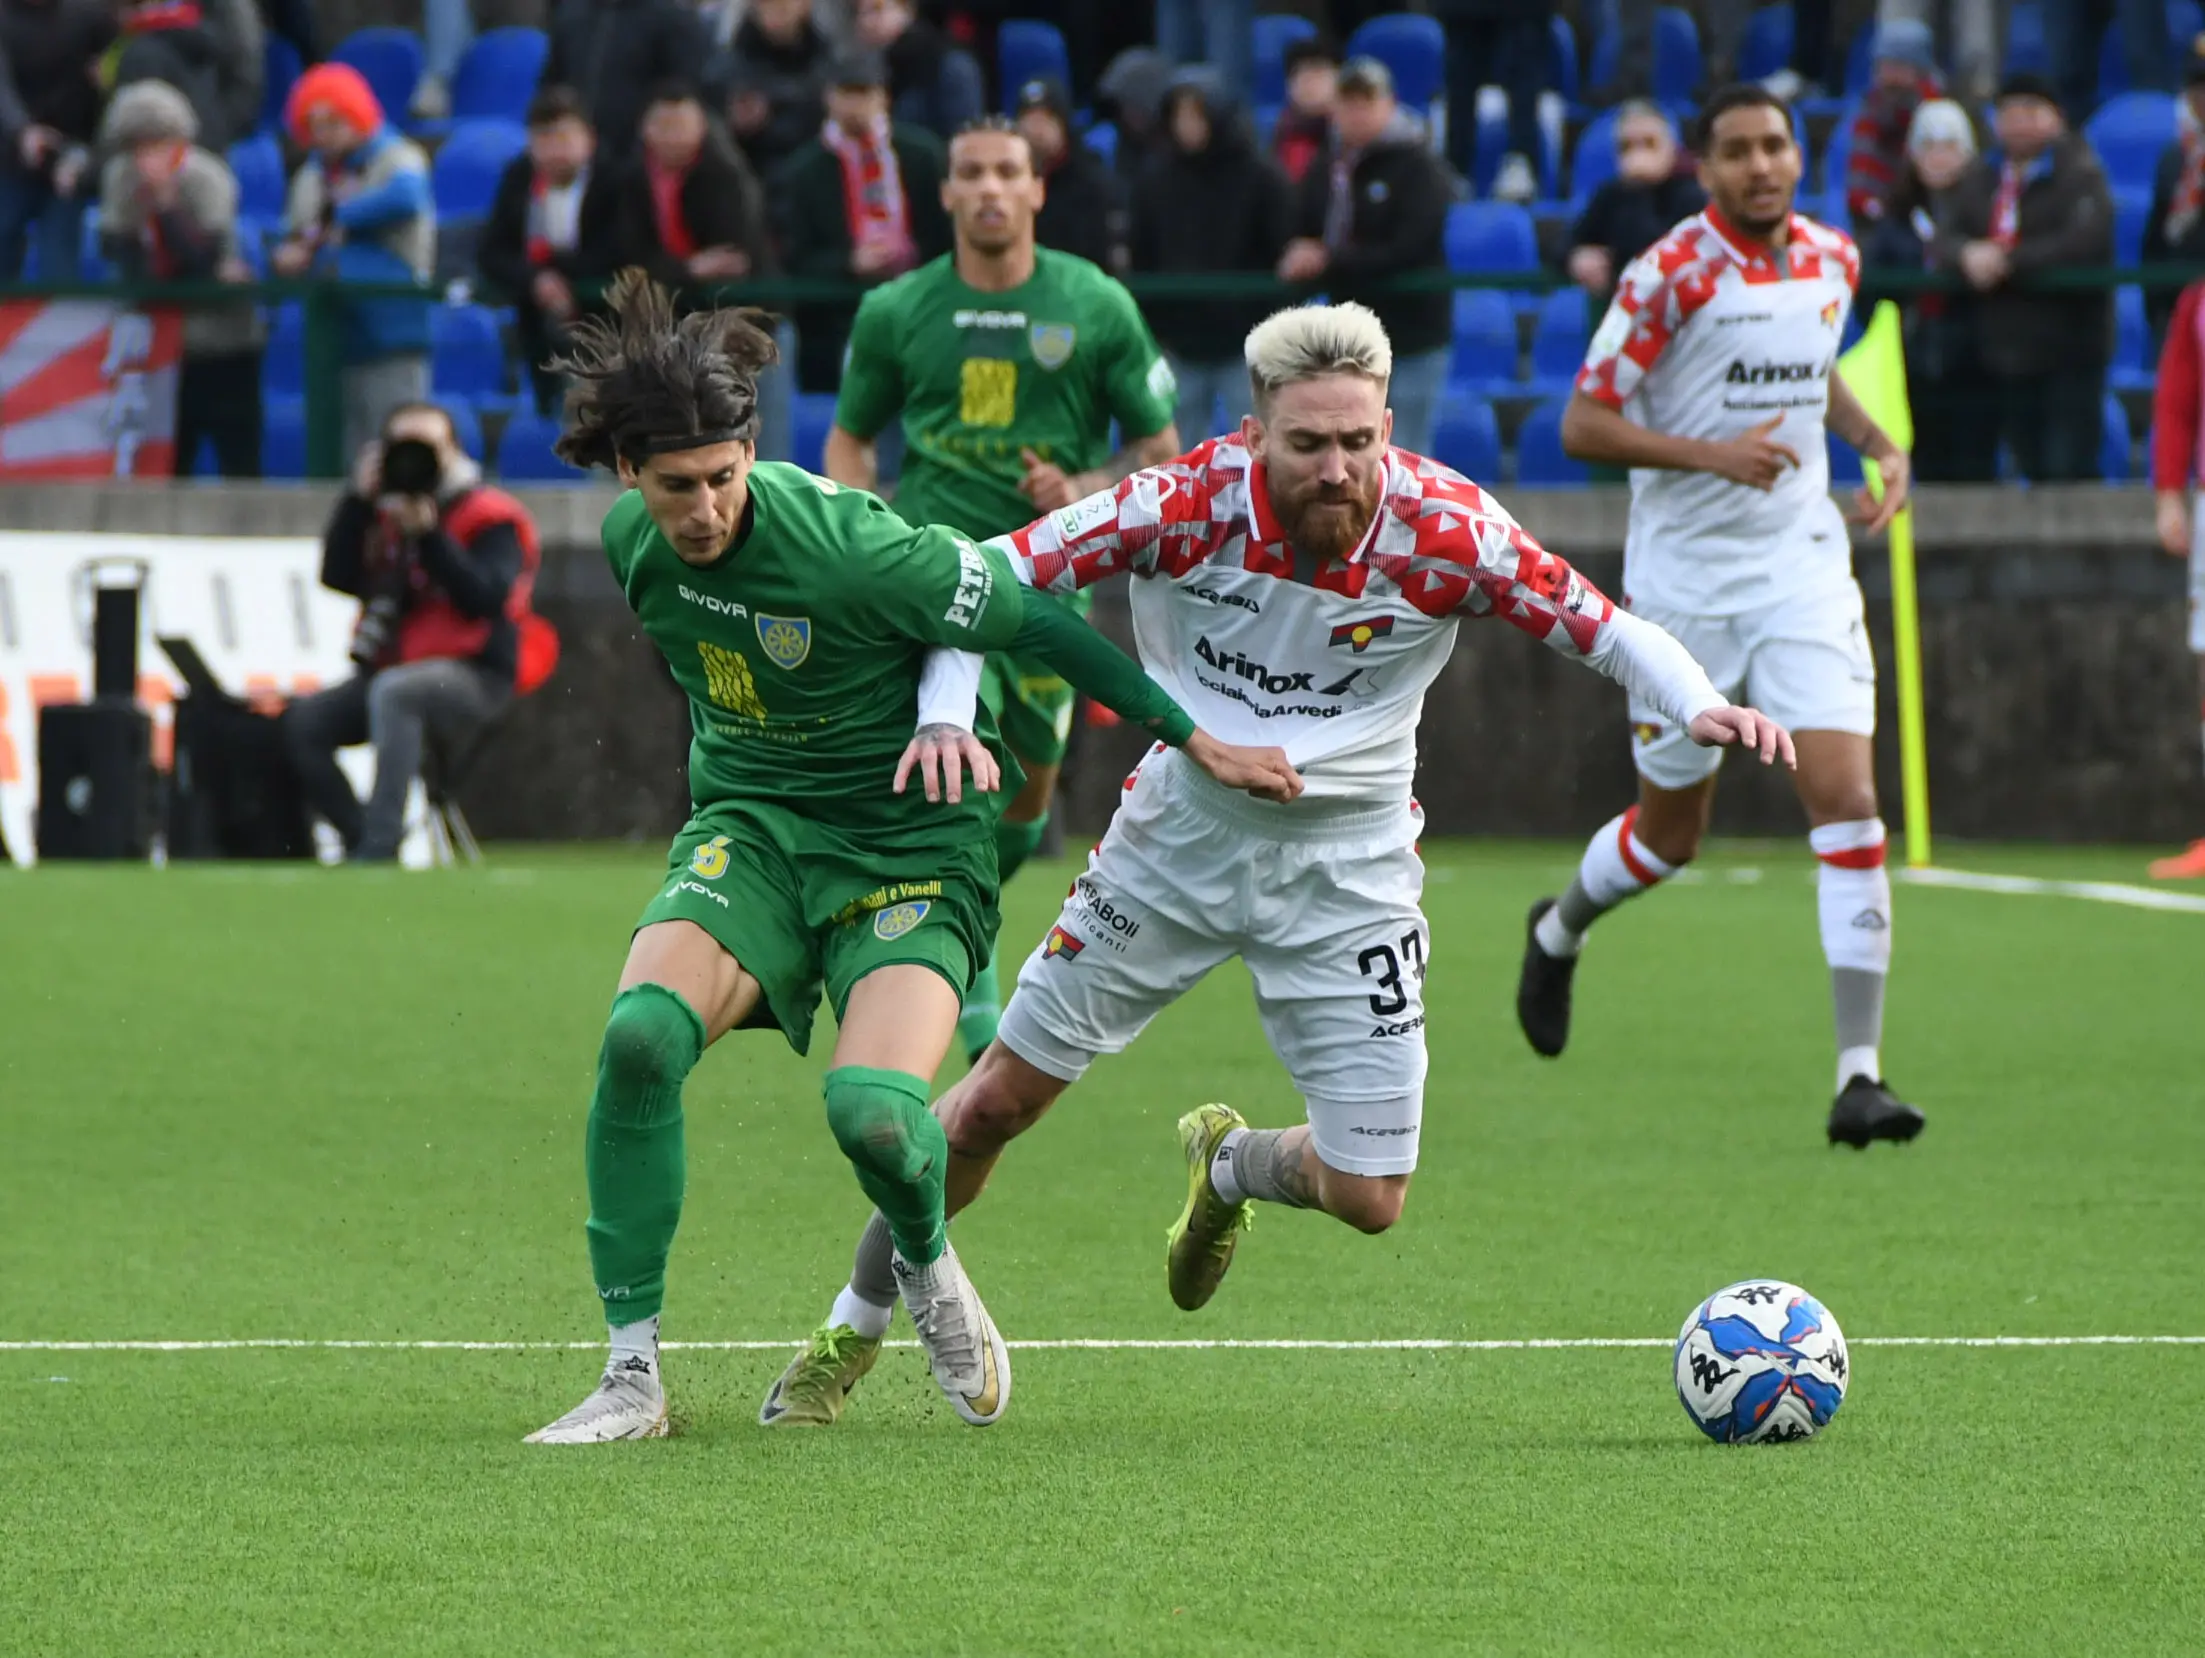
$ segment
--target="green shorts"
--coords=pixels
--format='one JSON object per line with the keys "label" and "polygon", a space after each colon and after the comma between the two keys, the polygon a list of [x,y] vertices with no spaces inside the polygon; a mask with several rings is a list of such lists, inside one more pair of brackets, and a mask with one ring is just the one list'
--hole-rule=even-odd
{"label": "green shorts", "polygon": [[1000,653],[986,656],[979,695],[994,714],[1005,747],[1029,766],[1053,766],[1062,762],[1068,745],[1077,698],[1074,689],[1046,665]]}
{"label": "green shorts", "polygon": [[765,802],[745,801],[700,807],[671,845],[666,883],[641,915],[637,928],[669,920],[692,921],[719,942],[762,987],[767,1012],[799,1055],[807,1052],[822,988],[839,1020],[856,981],[883,966],[910,963],[932,968],[963,998],[979,965],[988,961],[999,922],[994,841],[936,843],[884,850],[880,835],[851,834]]}

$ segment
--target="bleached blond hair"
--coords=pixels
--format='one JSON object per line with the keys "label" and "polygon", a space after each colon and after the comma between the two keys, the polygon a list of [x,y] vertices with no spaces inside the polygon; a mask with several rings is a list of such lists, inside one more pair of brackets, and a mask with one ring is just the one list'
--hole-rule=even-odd
{"label": "bleached blond hair", "polygon": [[1308,305],[1279,310],[1259,324],[1247,335],[1244,354],[1256,407],[1266,410],[1274,393],[1284,385],[1332,374],[1357,374],[1376,381],[1383,390],[1390,378],[1392,354],[1389,338],[1377,315],[1364,305],[1350,302],[1323,306]]}

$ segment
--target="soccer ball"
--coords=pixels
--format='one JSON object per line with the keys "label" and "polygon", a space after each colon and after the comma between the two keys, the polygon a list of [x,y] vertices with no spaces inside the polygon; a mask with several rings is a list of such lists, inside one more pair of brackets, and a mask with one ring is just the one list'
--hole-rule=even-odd
{"label": "soccer ball", "polygon": [[1713,1294],[1685,1319],[1674,1354],[1676,1388],[1685,1411],[1707,1436],[1723,1443],[1755,1443],[1806,1439],[1828,1424],[1843,1400],[1850,1371],[1846,1343],[1834,1316],[1803,1289],[1781,1281],[1759,1280],[1736,1283]]}

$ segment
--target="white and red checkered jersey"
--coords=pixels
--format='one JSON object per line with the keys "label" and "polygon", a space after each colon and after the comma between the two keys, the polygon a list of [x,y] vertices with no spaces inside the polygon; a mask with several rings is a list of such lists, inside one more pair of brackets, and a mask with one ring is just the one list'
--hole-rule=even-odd
{"label": "white and red checkered jersey", "polygon": [[1825,426],[1829,384],[1859,275],[1859,252],[1846,234],[1795,213],[1782,252],[1738,235],[1712,207],[1682,222],[1627,267],[1575,383],[1577,390],[1657,432],[1712,441],[1730,440],[1776,415],[1781,420],[1771,437],[1795,450],[1800,460],[1766,493],[1709,473],[1634,468],[1623,587],[1627,603],[1680,614],[1732,615],[1852,581],[1850,546],[1843,516],[1830,498]]}
{"label": "white and red checkered jersey", "polygon": [[1380,508],[1363,540],[1346,556],[1323,563],[1290,547],[1271,512],[1263,468],[1236,438],[1219,438],[995,540],[1026,585],[1063,594],[1117,574],[1133,576],[1132,611],[1142,665],[1206,731],[1225,742],[1283,748],[1313,797],[1408,802],[1415,763],[1415,733],[1425,692],[1447,660],[1461,618],[1493,615],[1641,690],[1682,723],[1723,701],[1680,645],[1651,625],[1627,616],[1527,533],[1478,485],[1433,460],[1394,448],[1385,457]]}

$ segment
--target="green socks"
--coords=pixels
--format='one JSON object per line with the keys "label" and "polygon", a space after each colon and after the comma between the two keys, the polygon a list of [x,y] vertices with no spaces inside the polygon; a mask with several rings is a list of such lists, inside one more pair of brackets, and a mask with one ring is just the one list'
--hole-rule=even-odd
{"label": "green socks", "polygon": [[[997,956],[993,953],[966,995],[958,1023],[958,1035],[970,1062],[976,1062],[994,1040],[1001,1011],[1001,996]],[[998,819],[995,833],[1000,881],[1006,884],[1040,846],[1048,821],[1047,813],[1027,824]]]}
{"label": "green socks", "polygon": [[646,983],[621,992],[612,1005],[601,1047],[597,1083],[588,1119],[585,1161],[591,1213],[586,1227],[593,1274],[609,1323],[625,1325],[650,1318],[661,1312],[667,1259],[680,1217],[686,1180],[681,1086],[705,1049],[705,1027],[684,999],[661,986]]}
{"label": "green socks", "polygon": [[944,1190],[948,1150],[942,1126],[929,1110],[927,1081],[907,1072],[846,1065],[829,1071],[823,1080],[828,1119],[835,1138],[853,1164],[860,1186],[886,1219],[898,1252],[916,1265],[938,1259],[946,1245]]}

